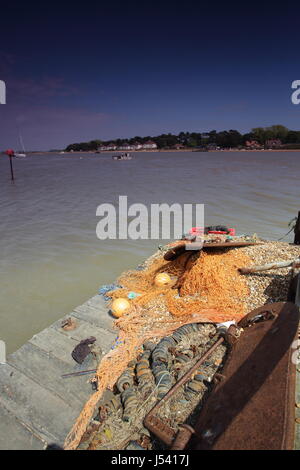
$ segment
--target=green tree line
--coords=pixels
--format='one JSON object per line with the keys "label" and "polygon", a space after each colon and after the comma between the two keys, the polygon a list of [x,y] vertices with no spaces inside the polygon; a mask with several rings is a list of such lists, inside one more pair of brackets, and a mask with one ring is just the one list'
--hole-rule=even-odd
{"label": "green tree line", "polygon": [[188,148],[197,148],[206,147],[210,145],[215,145],[221,148],[229,148],[243,147],[247,141],[255,140],[261,145],[265,145],[270,140],[279,139],[284,146],[289,147],[295,147],[300,146],[300,131],[290,130],[282,125],[273,125],[269,127],[260,127],[254,128],[248,133],[242,134],[237,130],[226,130],[218,132],[215,130],[205,133],[191,132],[181,132],[176,135],[171,133],[154,136],[137,136],[127,139],[101,140],[93,140],[89,142],[74,143],[67,146],[65,151],[95,151],[101,146],[106,146],[110,144],[121,146],[127,144],[132,145],[138,143],[143,144],[150,140],[156,143],[159,149],[165,149],[172,148],[178,144]]}

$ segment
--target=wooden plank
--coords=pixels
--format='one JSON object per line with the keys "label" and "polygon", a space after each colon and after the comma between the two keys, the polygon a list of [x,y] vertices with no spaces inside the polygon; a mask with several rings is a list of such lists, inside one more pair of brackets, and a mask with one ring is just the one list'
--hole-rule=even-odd
{"label": "wooden plank", "polygon": [[76,320],[77,324],[77,328],[73,330],[66,331],[61,328],[61,320],[53,324],[50,328],[53,328],[62,333],[68,337],[74,339],[78,342],[91,336],[96,337],[96,341],[95,346],[101,347],[102,351],[105,353],[109,351],[117,336],[117,332],[113,333],[105,329],[98,327],[94,324],[89,323],[88,321],[82,320],[79,316],[75,318],[75,314],[73,311],[72,314],[65,317],[66,318],[70,317]]}
{"label": "wooden plank", "polygon": [[28,342],[42,349],[48,353],[52,357],[54,357],[62,361],[71,366],[73,366],[75,363],[71,355],[72,350],[75,348],[78,343],[78,341],[62,333],[58,330],[50,327],[33,336]]}
{"label": "wooden plank", "polygon": [[[75,372],[83,370],[96,368],[103,355],[97,355],[97,358],[92,354],[87,357],[82,364],[77,364],[72,357],[71,354],[75,346],[78,345],[79,340],[72,338],[63,332],[64,330],[60,328],[61,320],[57,323],[57,330],[53,325],[35,336],[28,342],[48,353],[49,356],[57,358],[65,363],[66,373]],[[96,341],[95,343],[96,347],[100,344]]]}
{"label": "wooden plank", "polygon": [[28,429],[21,423],[18,420],[14,415],[4,408],[5,407],[0,406],[0,450],[40,450],[44,449],[46,443],[37,437]]}
{"label": "wooden plank", "polygon": [[106,302],[101,295],[96,295],[83,304],[75,308],[72,314],[97,326],[112,332],[116,331],[113,325],[114,319],[109,313],[109,309]]}
{"label": "wooden plank", "polygon": [[[62,445],[65,438],[77,417],[79,413],[69,404],[65,403],[62,399],[46,390],[36,382],[26,376],[8,364],[0,365],[0,406],[2,405],[9,411],[15,415],[27,427],[33,431],[35,435],[49,443],[52,442]],[[0,421],[0,434],[7,432]]]}
{"label": "wooden plank", "polygon": [[[73,367],[69,366],[55,357],[51,356],[45,351],[30,343],[27,343],[18,350],[9,356],[8,363],[47,390],[60,398],[72,406],[77,413],[80,412],[84,404],[92,392],[91,384],[88,382],[89,376],[81,376],[77,377],[72,380],[62,378],[61,375],[69,372],[73,372],[79,369],[74,367],[75,361]],[[89,368],[97,368],[97,362],[93,361]]]}
{"label": "wooden plank", "polygon": [[87,306],[91,306],[95,308],[100,310],[101,309],[107,313],[109,309],[107,305],[107,303],[104,299],[102,295],[97,294],[86,301],[85,303]]}
{"label": "wooden plank", "polygon": [[[101,348],[103,354],[109,351],[117,336],[117,332],[113,327],[113,318],[109,315],[105,300],[100,296],[94,296],[73,312],[32,337],[25,345],[8,357],[7,364],[0,366],[0,448],[19,449],[43,448],[45,442],[63,445],[64,440],[86,401],[92,392],[91,386],[88,382],[89,376],[72,377],[67,379],[62,379],[61,374],[97,367],[101,355],[95,360],[92,355],[88,356],[82,365],[78,365],[71,356],[74,347],[82,340],[90,336],[96,336],[95,348]],[[61,328],[62,321],[70,316],[77,324],[76,329],[67,331]]]}

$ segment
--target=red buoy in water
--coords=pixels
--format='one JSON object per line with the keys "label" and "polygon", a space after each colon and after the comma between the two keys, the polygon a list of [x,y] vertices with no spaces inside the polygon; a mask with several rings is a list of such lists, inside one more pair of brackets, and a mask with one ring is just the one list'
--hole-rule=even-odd
{"label": "red buoy in water", "polygon": [[15,153],[13,149],[7,149],[5,152],[5,154],[9,156],[10,162],[11,178],[12,181],[14,181],[14,176],[12,162],[12,157],[14,157]]}

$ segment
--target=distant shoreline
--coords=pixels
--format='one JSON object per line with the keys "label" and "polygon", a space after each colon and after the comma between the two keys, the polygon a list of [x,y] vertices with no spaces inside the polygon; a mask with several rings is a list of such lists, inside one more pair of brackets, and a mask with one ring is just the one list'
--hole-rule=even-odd
{"label": "distant shoreline", "polygon": [[[144,150],[134,150],[129,153],[162,153],[166,152],[179,153],[185,152],[202,153],[210,153],[243,152],[248,153],[261,152],[267,153],[274,152],[300,152],[300,148],[298,149],[244,149],[231,149],[213,150],[209,150],[205,151],[193,149],[189,149],[166,149]],[[105,151],[101,152],[85,151],[79,151],[59,153],[62,151],[55,152],[51,151],[34,151],[32,152],[26,152],[29,154],[41,155],[52,154],[71,155],[80,155],[89,154],[108,155],[122,153],[122,151]]]}

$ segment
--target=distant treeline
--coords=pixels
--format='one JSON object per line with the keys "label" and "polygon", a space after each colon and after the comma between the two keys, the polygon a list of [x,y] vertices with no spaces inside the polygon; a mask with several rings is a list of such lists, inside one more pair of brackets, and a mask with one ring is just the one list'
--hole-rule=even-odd
{"label": "distant treeline", "polygon": [[191,148],[197,148],[206,147],[210,145],[214,145],[223,148],[233,148],[245,146],[247,142],[255,141],[260,145],[265,146],[269,141],[278,139],[285,148],[300,148],[300,131],[290,130],[282,125],[274,125],[269,127],[263,127],[253,128],[250,133],[242,134],[236,130],[223,131],[219,132],[215,130],[206,133],[188,132],[181,132],[177,135],[169,133],[156,136],[147,136],[143,137],[137,136],[128,139],[100,140],[93,140],[89,142],[74,143],[67,146],[66,151],[96,151],[100,146],[104,146],[112,144],[118,147],[122,146],[126,144],[133,145],[138,143],[143,144],[150,140],[156,143],[159,149],[173,148],[177,146],[181,146]]}

